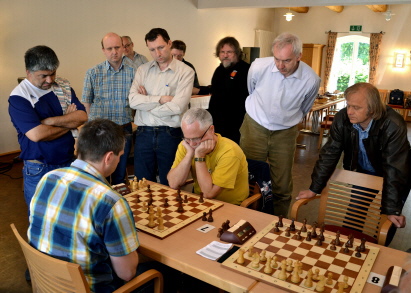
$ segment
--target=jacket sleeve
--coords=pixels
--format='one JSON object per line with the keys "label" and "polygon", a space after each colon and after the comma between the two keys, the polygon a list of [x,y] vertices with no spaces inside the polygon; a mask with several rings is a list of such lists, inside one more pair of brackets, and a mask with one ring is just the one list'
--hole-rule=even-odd
{"label": "jacket sleeve", "polygon": [[344,140],[343,117],[343,113],[340,111],[335,117],[330,130],[330,135],[326,144],[322,148],[320,152],[319,158],[315,165],[311,176],[312,182],[309,189],[314,192],[318,194],[323,190],[334,171],[339,161],[344,148]]}
{"label": "jacket sleeve", "polygon": [[384,145],[382,145],[382,160],[383,178],[382,203],[382,213],[389,215],[400,215],[404,203],[410,190],[410,145],[407,138],[407,128],[404,121],[399,121],[397,125],[395,120],[391,120],[392,125],[387,127],[385,141]]}

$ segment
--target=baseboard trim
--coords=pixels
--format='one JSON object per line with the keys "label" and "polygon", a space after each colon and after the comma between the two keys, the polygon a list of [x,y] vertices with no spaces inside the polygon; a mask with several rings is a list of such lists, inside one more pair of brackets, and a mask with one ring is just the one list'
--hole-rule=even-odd
{"label": "baseboard trim", "polygon": [[13,151],[4,153],[0,153],[0,157],[11,155],[16,154],[16,155],[20,154],[21,151],[20,150],[17,150]]}

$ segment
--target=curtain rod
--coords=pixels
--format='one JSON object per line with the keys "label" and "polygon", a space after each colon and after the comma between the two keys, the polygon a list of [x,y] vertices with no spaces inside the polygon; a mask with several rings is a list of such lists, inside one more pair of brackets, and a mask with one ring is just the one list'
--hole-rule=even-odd
{"label": "curtain rod", "polygon": [[[374,32],[361,32],[363,31],[359,32],[355,32],[356,31],[352,32],[335,32],[338,33],[354,33],[363,34],[367,34],[365,33],[370,34]],[[380,32],[378,32],[384,35],[386,33],[382,31]],[[326,31],[325,34],[329,34],[327,33],[332,32],[331,30],[330,31]]]}

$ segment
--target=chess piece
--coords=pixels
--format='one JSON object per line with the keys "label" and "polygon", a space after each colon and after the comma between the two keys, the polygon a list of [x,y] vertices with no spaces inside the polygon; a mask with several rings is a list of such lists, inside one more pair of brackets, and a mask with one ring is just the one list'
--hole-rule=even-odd
{"label": "chess piece", "polygon": [[184,196],[184,203],[188,203],[188,198],[186,194]]}
{"label": "chess piece", "polygon": [[292,276],[291,278],[291,282],[295,283],[299,283],[301,279],[298,272],[298,266],[295,266],[293,270]]}
{"label": "chess piece", "polygon": [[245,253],[244,249],[239,248],[241,249],[238,250],[239,254],[239,255],[237,259],[237,263],[239,264],[243,264],[245,260],[244,259],[244,253]]}
{"label": "chess piece", "polygon": [[307,234],[306,241],[310,242],[311,240],[311,232],[307,232]]}
{"label": "chess piece", "polygon": [[286,263],[287,264],[286,271],[290,272],[293,271],[292,260],[290,259],[289,258],[286,262]]}
{"label": "chess piece", "polygon": [[143,202],[142,211],[145,212],[147,211],[148,207],[147,206],[147,202]]}
{"label": "chess piece", "polygon": [[157,217],[161,217],[162,216],[162,212],[160,207],[157,207]]}
{"label": "chess piece", "polygon": [[303,225],[301,229],[301,232],[307,232],[307,230],[306,225],[307,221],[305,218],[303,221]]}
{"label": "chess piece", "polygon": [[131,187],[132,187],[132,191],[137,191],[138,189],[138,183],[137,178],[138,177],[134,176],[134,179],[133,179]]}
{"label": "chess piece", "polygon": [[316,237],[317,239],[316,227],[317,229],[317,223],[314,223],[313,227],[312,225],[312,231],[311,238],[315,239]]}
{"label": "chess piece", "polygon": [[317,281],[319,280],[319,269],[315,269],[314,273],[312,277],[312,280]]}
{"label": "chess piece", "polygon": [[344,290],[343,292],[344,288],[344,283],[343,282],[339,282],[338,285],[338,289],[337,293],[344,293]]}
{"label": "chess piece", "polygon": [[322,242],[323,240],[324,242],[325,238],[323,234],[323,231],[320,231],[319,238],[319,240],[320,238]]}
{"label": "chess piece", "polygon": [[147,225],[148,227],[153,228],[156,226],[154,219],[154,214],[152,213],[150,213],[148,217],[149,221]]}
{"label": "chess piece", "polygon": [[182,213],[186,212],[185,211],[183,207],[183,205],[182,201],[179,201],[179,203],[178,207],[177,212]]}
{"label": "chess piece", "polygon": [[[203,212],[202,221],[207,221],[207,213],[205,212]],[[220,227],[220,229],[221,229],[221,228]]]}
{"label": "chess piece", "polygon": [[160,217],[157,219],[158,225],[158,230],[164,230],[165,228],[163,223],[163,219],[164,218]]}
{"label": "chess piece", "polygon": [[199,198],[199,202],[202,203],[204,202],[203,194],[201,191]]}
{"label": "chess piece", "polygon": [[349,249],[346,245],[343,251],[344,253],[348,254],[349,253]]}
{"label": "chess piece", "polygon": [[366,248],[365,246],[366,240],[367,239],[363,238],[361,240],[360,249],[359,251],[361,252],[365,252]]}
{"label": "chess piece", "polygon": [[260,261],[265,262],[267,259],[266,255],[266,251],[264,250],[262,250],[260,254]]}
{"label": "chess piece", "polygon": [[355,256],[359,258],[361,257],[360,246],[357,246]]}
{"label": "chess piece", "polygon": [[319,292],[323,292],[325,289],[325,277],[322,275],[320,275],[319,278],[319,280],[315,288],[316,291]]}
{"label": "chess piece", "polygon": [[182,199],[181,194],[181,190],[179,189],[181,188],[177,189],[177,195],[176,199],[177,201],[181,201]]}
{"label": "chess piece", "polygon": [[286,262],[284,259],[281,263],[281,270],[279,274],[278,275],[278,279],[282,280],[286,280],[287,279],[286,268]]}
{"label": "chess piece", "polygon": [[227,219],[225,223],[225,227],[226,229],[224,230],[229,230],[230,228],[230,221],[228,220]]}
{"label": "chess piece", "polygon": [[279,227],[283,227],[283,217],[281,214],[279,217]]}
{"label": "chess piece", "polygon": [[337,246],[341,246],[342,244],[339,238],[340,238],[340,231],[337,231],[336,235],[335,244]]}
{"label": "chess piece", "polygon": [[348,237],[348,239],[346,245],[348,248],[353,248],[353,241],[354,239],[352,234],[351,233]]}
{"label": "chess piece", "polygon": [[136,195],[136,203],[140,203],[140,196],[138,195]]}
{"label": "chess piece", "polygon": [[290,227],[287,227],[286,229],[285,236],[288,237],[290,236]]}
{"label": "chess piece", "polygon": [[313,286],[313,283],[312,278],[313,274],[312,269],[309,269],[308,274],[307,272],[307,276],[304,282],[304,286],[309,288]]}
{"label": "chess piece", "polygon": [[319,238],[316,243],[315,245],[318,246],[320,246],[321,248],[322,244],[322,240]]}
{"label": "chess piece", "polygon": [[219,228],[218,231],[217,237],[220,238],[223,233],[223,229],[221,228]]}
{"label": "chess piece", "polygon": [[325,223],[322,223],[321,226],[320,230],[323,234],[325,230]]}
{"label": "chess piece", "polygon": [[335,251],[336,249],[335,242],[337,241],[333,240],[332,239],[331,244],[329,249]]}
{"label": "chess piece", "polygon": [[163,204],[164,208],[165,208],[169,207],[168,200],[168,198],[165,198],[164,201],[164,206]]}
{"label": "chess piece", "polygon": [[143,185],[143,187],[149,186],[148,185],[148,184],[146,180],[147,179],[143,177],[142,181]]}
{"label": "chess piece", "polygon": [[276,222],[275,225],[274,232],[280,232],[279,227],[279,222]]}
{"label": "chess piece", "polygon": [[256,251],[253,256],[252,265],[250,265],[254,268],[259,268],[260,257],[258,253]]}
{"label": "chess piece", "polygon": [[249,247],[248,252],[248,256],[251,257],[253,256],[253,247]]}
{"label": "chess piece", "polygon": [[277,256],[273,256],[271,262],[271,268],[277,268],[278,266],[277,260]]}
{"label": "chess piece", "polygon": [[298,234],[296,236],[296,240],[301,240],[302,236],[301,238],[301,231],[299,231],[295,234]]}
{"label": "chess piece", "polygon": [[273,257],[269,256],[265,259],[267,260],[265,265],[264,272],[264,273],[269,274],[271,274],[273,270],[271,266],[271,258]]}
{"label": "chess piece", "polygon": [[146,185],[143,187],[147,186],[147,192],[151,193],[150,185],[145,183],[146,181],[144,177],[143,179],[143,183],[142,181],[143,185]]}
{"label": "chess piece", "polygon": [[208,222],[213,222],[212,211],[212,209],[209,210],[209,215],[207,219]]}
{"label": "chess piece", "polygon": [[345,276],[343,277],[344,289],[347,289],[349,287],[348,282],[348,276]]}
{"label": "chess piece", "polygon": [[303,266],[303,265],[301,261],[298,261],[298,271],[300,275],[303,273],[303,268],[302,270]]}
{"label": "chess piece", "polygon": [[290,225],[290,231],[295,231],[295,225],[294,221],[296,220],[292,219],[292,221]]}
{"label": "chess piece", "polygon": [[332,280],[333,275],[330,271],[327,275],[326,284],[328,285],[332,285],[333,283],[333,278]]}

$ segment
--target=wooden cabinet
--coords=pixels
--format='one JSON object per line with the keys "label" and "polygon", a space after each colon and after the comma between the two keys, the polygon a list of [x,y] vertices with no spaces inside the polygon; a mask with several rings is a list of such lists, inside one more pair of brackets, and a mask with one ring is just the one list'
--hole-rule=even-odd
{"label": "wooden cabinet", "polygon": [[320,44],[303,44],[303,49],[302,56],[301,60],[313,68],[313,69],[317,74],[317,75],[321,77],[322,59],[324,45]]}

